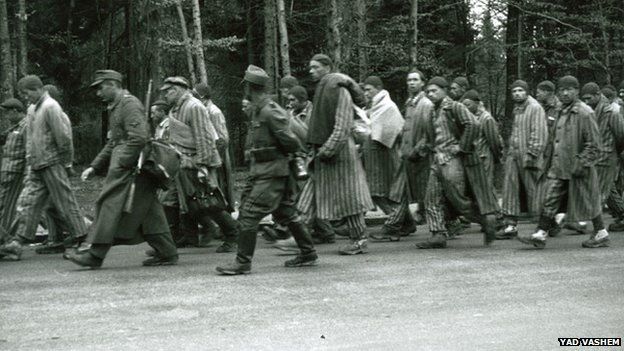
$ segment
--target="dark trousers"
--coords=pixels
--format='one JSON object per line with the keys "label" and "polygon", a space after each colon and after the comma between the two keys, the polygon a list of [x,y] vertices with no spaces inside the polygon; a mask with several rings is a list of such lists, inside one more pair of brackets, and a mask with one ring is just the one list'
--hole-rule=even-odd
{"label": "dark trousers", "polygon": [[237,260],[241,263],[250,263],[254,255],[257,237],[257,231],[259,223],[265,216],[272,214],[275,221],[281,225],[288,227],[303,255],[314,253],[315,251],[311,237],[301,220],[295,207],[294,180],[290,177],[277,177],[261,179],[249,179],[242,194],[240,210],[238,220],[241,230],[238,240],[238,247]]}
{"label": "dark trousers", "polygon": [[[143,238],[161,257],[165,258],[177,256],[177,250],[174,242],[169,232],[163,233],[144,235]],[[89,250],[90,254],[98,258],[103,260],[113,244],[92,244]]]}

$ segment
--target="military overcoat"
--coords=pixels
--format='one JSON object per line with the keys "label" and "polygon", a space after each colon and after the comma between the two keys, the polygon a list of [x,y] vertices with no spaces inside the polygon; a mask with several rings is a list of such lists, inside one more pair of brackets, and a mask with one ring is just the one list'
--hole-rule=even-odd
{"label": "military overcoat", "polygon": [[[99,244],[126,243],[135,243],[143,241],[142,235],[164,233],[169,231],[164,211],[156,196],[156,188],[149,178],[142,175],[134,176],[135,169],[140,154],[148,140],[148,127],[141,102],[125,90],[108,106],[110,139],[102,150],[90,165],[95,169],[102,170],[108,165],[108,169],[103,188],[96,202],[96,218],[93,224],[92,243]],[[131,184],[136,180],[135,195],[131,213],[124,213],[123,209]]]}

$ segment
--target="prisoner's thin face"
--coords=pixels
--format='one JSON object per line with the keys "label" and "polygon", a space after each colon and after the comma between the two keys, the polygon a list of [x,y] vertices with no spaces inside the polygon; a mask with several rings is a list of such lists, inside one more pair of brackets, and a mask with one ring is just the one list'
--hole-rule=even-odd
{"label": "prisoner's thin face", "polygon": [[408,92],[413,95],[417,94],[421,92],[425,84],[425,83],[419,73],[415,72],[407,74],[407,84]]}
{"label": "prisoner's thin face", "polygon": [[330,66],[327,66],[317,61],[313,60],[311,60],[309,66],[310,70],[309,71],[311,76],[314,81],[318,81],[330,72]]}
{"label": "prisoner's thin face", "polygon": [[584,102],[593,108],[595,108],[600,100],[601,95],[599,94],[584,94],[581,98]]}
{"label": "prisoner's thin face", "polygon": [[426,94],[429,99],[435,104],[437,104],[441,102],[447,95],[446,91],[440,87],[434,84],[432,84],[426,87]]}
{"label": "prisoner's thin face", "polygon": [[564,88],[559,88],[558,91],[559,98],[564,105],[567,105],[571,103],[577,99],[579,94],[579,90],[575,88],[571,87],[568,87]]}
{"label": "prisoner's thin face", "polygon": [[462,102],[468,109],[471,113],[475,114],[477,112],[479,104],[477,102],[470,99],[464,99]]}
{"label": "prisoner's thin face", "polygon": [[521,103],[527,100],[528,96],[526,90],[520,87],[514,87],[511,91],[512,99],[517,103]]}
{"label": "prisoner's thin face", "polygon": [[547,102],[554,94],[554,93],[549,91],[540,89],[538,88],[536,91],[536,99],[540,102]]}
{"label": "prisoner's thin face", "polygon": [[366,97],[368,101],[372,101],[372,100],[380,91],[380,89],[379,89],[374,86],[369,84],[365,84],[363,88],[365,97]]}
{"label": "prisoner's thin face", "polygon": [[450,87],[450,91],[449,92],[451,97],[455,100],[457,100],[461,98],[466,91],[462,86],[456,83],[452,83]]}

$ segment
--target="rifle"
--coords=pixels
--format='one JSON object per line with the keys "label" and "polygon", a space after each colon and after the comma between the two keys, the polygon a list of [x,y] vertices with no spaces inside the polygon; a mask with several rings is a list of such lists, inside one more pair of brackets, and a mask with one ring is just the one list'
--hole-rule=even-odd
{"label": "rifle", "polygon": [[[138,158],[137,165],[132,173],[133,180],[130,186],[123,209],[123,212],[127,213],[131,213],[132,211],[136,188],[136,179],[143,165],[145,158],[144,152],[142,150]],[[153,81],[150,78],[148,85],[144,106],[145,106],[145,116],[148,124],[149,124],[150,110],[150,104]]]}

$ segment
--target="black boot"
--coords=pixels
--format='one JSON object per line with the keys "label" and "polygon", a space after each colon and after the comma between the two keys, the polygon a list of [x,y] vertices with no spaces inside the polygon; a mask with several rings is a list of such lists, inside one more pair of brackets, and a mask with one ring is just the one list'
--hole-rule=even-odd
{"label": "black boot", "polygon": [[156,255],[142,262],[144,266],[152,266],[173,265],[177,264],[178,258],[177,250],[170,233],[161,233],[157,234],[144,235],[146,242],[156,251]]}
{"label": "black boot", "polygon": [[494,214],[483,215],[482,224],[484,235],[484,245],[489,246],[496,238],[496,218]]}
{"label": "black boot", "polygon": [[291,222],[288,227],[298,246],[301,251],[301,255],[307,255],[315,252],[314,245],[311,236],[304,225],[300,222]]}
{"label": "black boot", "polygon": [[240,263],[251,263],[255,251],[257,236],[257,231],[253,228],[249,229],[244,229],[240,231],[238,241],[237,261]]}

